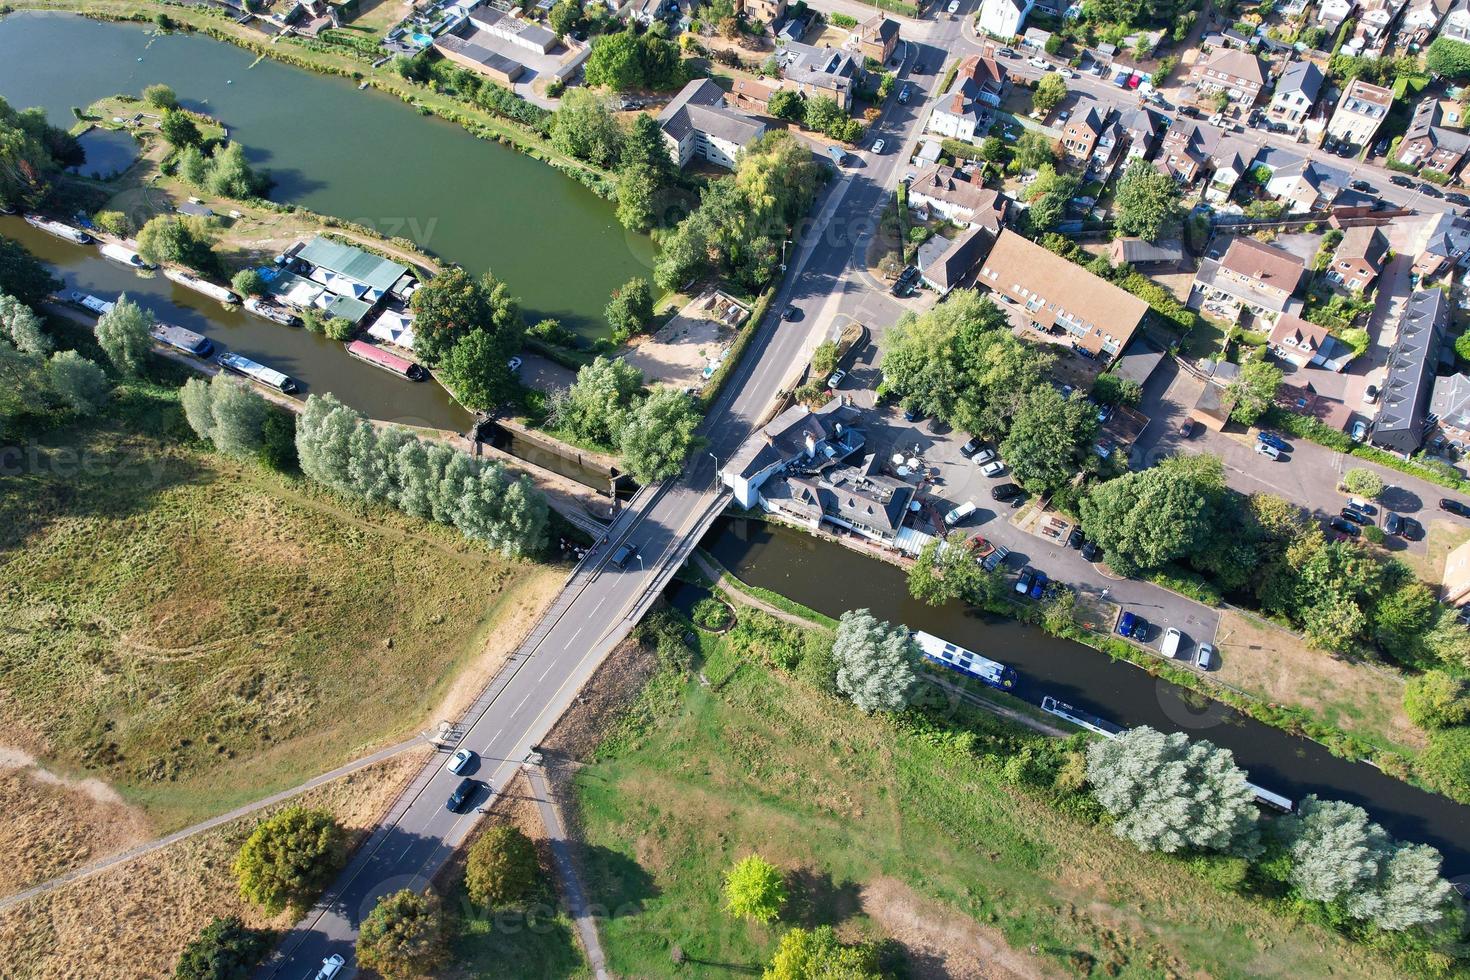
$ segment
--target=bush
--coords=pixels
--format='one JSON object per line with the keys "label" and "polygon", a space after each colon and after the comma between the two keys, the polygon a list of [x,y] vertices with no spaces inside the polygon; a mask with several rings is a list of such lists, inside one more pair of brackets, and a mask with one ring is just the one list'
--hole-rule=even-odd
{"label": "bush", "polygon": [[693,608],[692,613],[693,621],[703,629],[715,632],[721,631],[729,627],[733,622],[735,617],[729,607],[719,599],[712,596],[701,599]]}
{"label": "bush", "polygon": [[1439,729],[1462,725],[1470,718],[1470,693],[1465,682],[1439,670],[1431,670],[1410,680],[1404,690],[1403,705],[1411,721],[1422,728]]}
{"label": "bush", "polygon": [[524,833],[512,826],[497,826],[488,830],[475,841],[466,860],[465,885],[471,901],[492,908],[518,902],[530,897],[539,872],[539,866],[534,845]]}
{"label": "bush", "polygon": [[1386,540],[1386,535],[1382,528],[1375,525],[1368,525],[1363,528],[1363,537],[1370,543],[1377,545],[1382,545]]}
{"label": "bush", "polygon": [[1439,731],[1431,735],[1429,746],[1421,755],[1416,766],[1417,772],[1431,787],[1447,796],[1462,802],[1470,802],[1470,728],[1461,727]]}
{"label": "bush", "polygon": [[226,918],[217,917],[186,945],[176,965],[174,977],[178,980],[246,980],[267,949],[265,935],[246,927],[239,917],[231,916]]}
{"label": "bush", "polygon": [[736,863],[725,876],[724,892],[727,911],[738,918],[745,918],[767,924],[776,920],[787,898],[783,876],[778,868],[758,855],[752,854]]}
{"label": "bush", "polygon": [[243,897],[273,914],[291,907],[304,911],[335,875],[345,855],[345,836],[331,813],[299,807],[290,807],[261,822],[243,845],[232,867]]}

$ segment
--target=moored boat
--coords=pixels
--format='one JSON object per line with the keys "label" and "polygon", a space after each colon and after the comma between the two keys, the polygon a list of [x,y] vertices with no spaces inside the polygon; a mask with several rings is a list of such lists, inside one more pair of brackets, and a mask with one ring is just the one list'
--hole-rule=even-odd
{"label": "moored boat", "polygon": [[427,373],[421,365],[377,346],[357,339],[346,345],[346,350],[349,355],[377,367],[413,381],[422,381],[427,377]]}
{"label": "moored boat", "polygon": [[121,244],[111,243],[102,243],[99,249],[104,257],[136,269],[152,269],[156,267],[144,260],[137,251]]}
{"label": "moored boat", "polygon": [[213,350],[214,345],[207,337],[196,332],[170,324],[159,322],[150,329],[150,336],[157,342],[197,357],[207,357]]}
{"label": "moored boat", "polygon": [[220,354],[217,360],[221,367],[277,390],[287,393],[293,393],[297,388],[295,381],[280,371],[269,368],[239,354],[228,352]]}
{"label": "moored boat", "polygon": [[243,305],[246,310],[258,316],[286,326],[300,326],[299,318],[280,307],[254,297],[245,298]]}
{"label": "moored boat", "polygon": [[26,215],[24,220],[33,227],[73,243],[83,245],[91,243],[93,239],[85,231],[55,220],[43,218],[37,215]]}
{"label": "moored boat", "polygon": [[100,317],[110,312],[114,307],[114,303],[103,300],[98,297],[75,290],[71,290],[65,294],[65,298],[70,302]]}
{"label": "moored boat", "polygon": [[182,270],[165,269],[163,275],[171,281],[227,304],[235,304],[240,302],[239,298],[230,290]]}

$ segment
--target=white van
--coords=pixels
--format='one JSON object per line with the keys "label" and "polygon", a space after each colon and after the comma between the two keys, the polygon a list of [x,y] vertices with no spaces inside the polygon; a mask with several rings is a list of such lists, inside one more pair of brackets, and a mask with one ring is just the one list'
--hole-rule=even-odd
{"label": "white van", "polygon": [[1255,446],[1255,452],[1259,454],[1267,456],[1275,460],[1280,459],[1280,452],[1276,447],[1264,442],[1258,441]]}
{"label": "white van", "polygon": [[1161,645],[1161,655],[1172,659],[1176,657],[1180,648],[1183,639],[1182,634],[1177,628],[1170,627],[1166,632]]}
{"label": "white van", "polygon": [[962,523],[975,513],[977,508],[973,501],[967,501],[948,512],[944,518],[945,524],[950,527],[954,527]]}

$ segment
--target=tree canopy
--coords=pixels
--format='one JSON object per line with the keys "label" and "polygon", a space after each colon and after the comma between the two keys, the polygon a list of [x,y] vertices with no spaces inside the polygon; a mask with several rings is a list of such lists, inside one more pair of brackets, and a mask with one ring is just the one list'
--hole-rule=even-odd
{"label": "tree canopy", "polygon": [[1254,425],[1274,403],[1276,392],[1284,377],[1283,371],[1275,365],[1263,360],[1252,360],[1241,366],[1238,376],[1228,385],[1227,394],[1237,401],[1231,412],[1231,419],[1245,425]]}
{"label": "tree canopy", "polygon": [[[65,131],[49,124],[43,110],[34,108],[17,111],[0,97],[0,207],[18,210],[38,207],[46,200],[63,168],[83,161],[84,155],[76,139]],[[35,298],[25,296],[13,285],[8,285],[0,273],[0,288],[33,302]]]}
{"label": "tree canopy", "polygon": [[215,232],[208,219],[191,216],[159,215],[149,220],[138,234],[138,252],[148,262],[156,264],[177,264],[207,274],[218,272],[219,260],[213,249]]}
{"label": "tree canopy", "polygon": [[1129,164],[1117,185],[1115,197],[1115,230],[1120,235],[1138,237],[1150,242],[1156,241],[1165,235],[1177,232],[1181,216],[1179,184],[1170,176],[1160,171],[1146,160],[1138,159]]}
{"label": "tree canopy", "polygon": [[955,531],[944,542],[936,539],[926,544],[910,568],[908,582],[910,595],[929,605],[939,605],[959,598],[977,607],[1005,596],[1005,583],[999,572],[988,572],[978,563],[963,531]]}
{"label": "tree canopy", "polygon": [[618,443],[623,465],[643,484],[671,478],[680,472],[689,453],[698,442],[695,431],[702,419],[692,400],[678,389],[659,386],[628,416],[618,433]]}
{"label": "tree canopy", "polygon": [[540,872],[534,843],[515,826],[497,826],[486,830],[475,842],[466,858],[465,877],[466,890],[472,901],[490,908],[522,901],[531,895]]}
{"label": "tree canopy", "polygon": [[610,167],[619,159],[624,139],[624,132],[613,113],[609,100],[603,96],[583,88],[572,88],[565,93],[551,123],[551,136],[553,144],[558,150],[602,168]]}
{"label": "tree canopy", "polygon": [[299,911],[307,907],[335,875],[345,856],[345,835],[330,812],[292,806],[262,821],[251,834],[237,855],[233,867],[243,898],[259,905],[268,913],[275,914],[289,907]]}
{"label": "tree canopy", "polygon": [[1224,490],[1223,468],[1218,458],[1202,454],[1194,457],[1179,457],[1143,471],[1131,472],[1095,486],[1081,501],[1081,521],[1088,538],[1103,548],[1111,568],[1128,576],[1156,568],[1199,551],[1210,542],[1215,525],[1217,499]]}
{"label": "tree canopy", "polygon": [[1065,97],[1067,93],[1066,81],[1060,74],[1053,72],[1043,73],[1038,81],[1032,97],[1033,108],[1045,115],[1049,114]]}
{"label": "tree canopy", "polygon": [[[18,242],[0,236],[0,293],[13,297],[26,306],[34,309],[44,302],[49,294],[62,286],[62,282],[54,277],[48,268],[38,260]],[[3,182],[4,178],[0,176],[0,203],[3,203]]]}
{"label": "tree canopy", "polygon": [[631,30],[596,37],[585,63],[584,74],[586,85],[594,87],[605,86],[615,91],[639,89],[666,91],[681,87],[688,79],[687,70],[681,60],[677,46],[650,33],[636,34]]}
{"label": "tree canopy", "polygon": [[623,425],[634,406],[643,384],[642,371],[620,358],[613,359],[600,355],[592,362],[579,369],[575,383],[552,397],[552,420],[555,425],[572,433],[577,439],[614,449]]}
{"label": "tree canopy", "polygon": [[411,889],[406,888],[383,897],[362,922],[356,946],[357,963],[377,972],[386,980],[407,980],[434,973],[447,957],[441,919],[436,903]]}
{"label": "tree canopy", "polygon": [[621,343],[633,336],[647,330],[652,323],[654,315],[654,302],[651,283],[644,277],[634,277],[614,292],[604,311],[605,317],[611,329],[614,342]]}
{"label": "tree canopy", "polygon": [[731,915],[762,923],[770,923],[778,917],[788,896],[781,870],[757,854],[752,854],[737,862],[725,875],[724,892],[727,910]]}
{"label": "tree canopy", "polygon": [[185,946],[175,967],[174,980],[247,980],[267,949],[266,935],[246,927],[238,916],[215,917],[198,935]]}
{"label": "tree canopy", "polygon": [[1045,384],[1028,390],[1018,406],[1000,450],[1016,481],[1033,492],[1049,493],[1061,488],[1073,478],[1090,456],[1088,450],[1096,430],[1096,407],[1078,390],[1066,398],[1053,385]]}
{"label": "tree canopy", "polygon": [[1456,80],[1470,77],[1470,44],[1441,35],[1432,42],[1426,52],[1425,63],[1428,70],[1440,76]]}
{"label": "tree canopy", "polygon": [[763,980],[881,980],[883,974],[879,971],[872,948],[864,946],[849,946],[841,943],[832,927],[823,925],[812,929],[800,927],[790,929],[782,937],[771,964],[763,973]]}
{"label": "tree canopy", "polygon": [[152,313],[128,299],[127,294],[121,294],[110,311],[100,316],[96,329],[96,337],[99,345],[118,371],[126,375],[135,376],[141,374],[152,345],[150,333],[155,321]]}
{"label": "tree canopy", "polygon": [[[504,351],[506,360],[518,350],[523,337],[524,325],[518,300],[510,295],[509,287],[487,271],[478,281],[460,267],[450,266],[419,287],[414,293],[411,304],[415,317],[415,352],[435,364],[461,339],[477,329],[485,331],[490,342]],[[490,384],[509,384],[508,367],[502,365],[507,377],[490,379]]]}
{"label": "tree canopy", "polygon": [[897,711],[905,707],[918,680],[914,667],[919,655],[913,639],[903,626],[878,621],[866,608],[845,612],[840,619],[832,649],[832,657],[837,669],[836,688],[864,712]]}

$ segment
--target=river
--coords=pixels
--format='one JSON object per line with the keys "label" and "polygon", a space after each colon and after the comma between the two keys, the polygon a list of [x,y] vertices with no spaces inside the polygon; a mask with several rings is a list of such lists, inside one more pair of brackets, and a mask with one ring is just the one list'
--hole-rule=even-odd
{"label": "river", "polygon": [[899,568],[798,531],[760,521],[726,519],[717,524],[702,544],[727,568],[745,582],[777,592],[833,618],[852,608],[869,608],[877,618],[924,630],[1017,668],[1020,679],[1017,696],[1038,705],[1043,692],[1125,726],[1148,725],[1162,731],[1179,731],[1229,748],[1254,783],[1297,800],[1311,793],[1360,805],[1393,835],[1405,840],[1432,844],[1444,854],[1446,876],[1470,874],[1470,849],[1464,834],[1470,823],[1470,808],[1395,780],[1371,766],[1335,757],[1319,744],[1266,725],[1081,644],[1057,638],[1010,619],[986,615],[959,602],[932,608],[909,598],[905,575]]}

